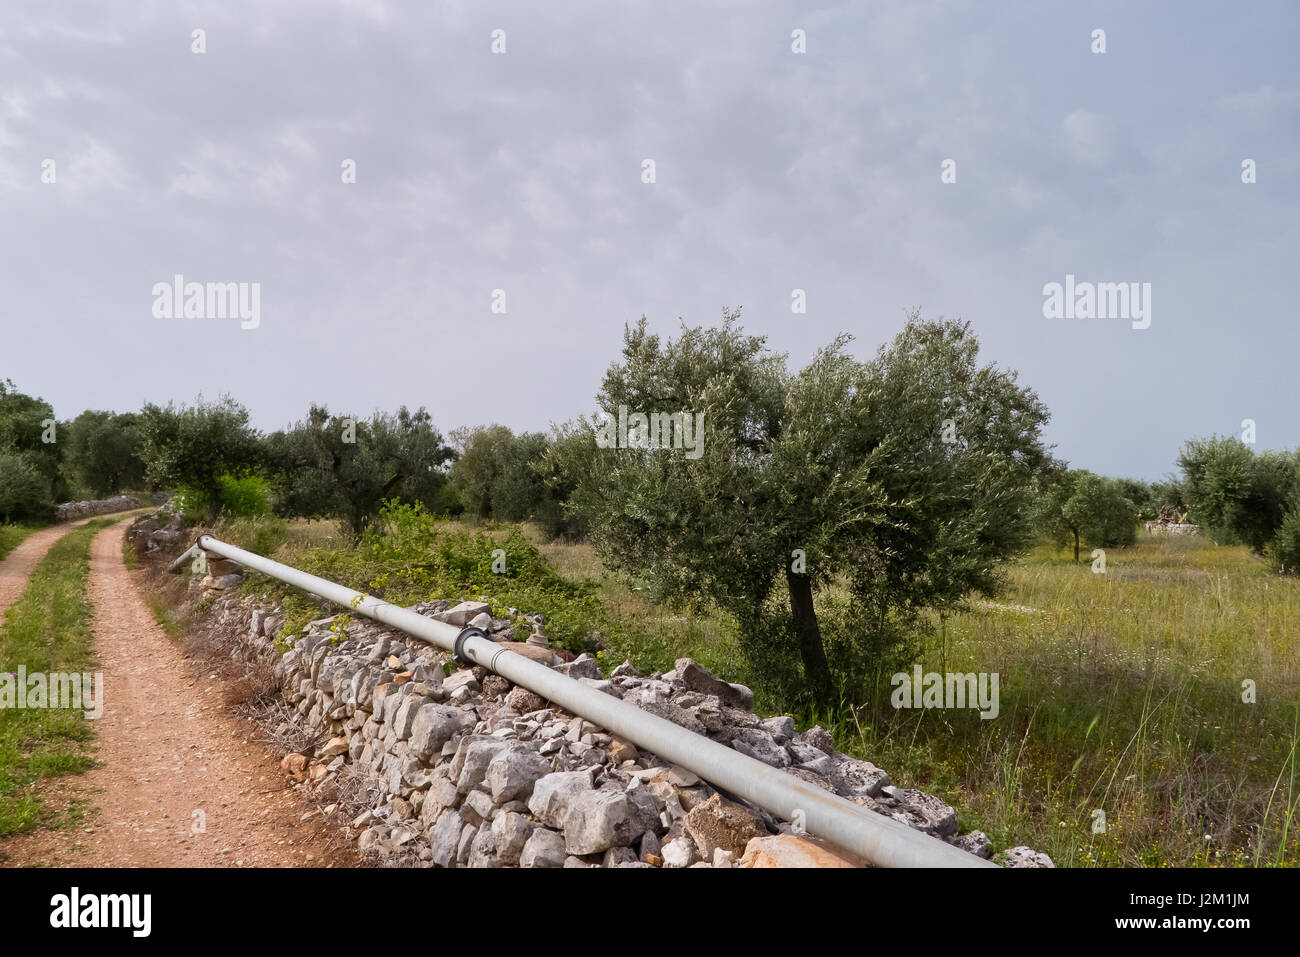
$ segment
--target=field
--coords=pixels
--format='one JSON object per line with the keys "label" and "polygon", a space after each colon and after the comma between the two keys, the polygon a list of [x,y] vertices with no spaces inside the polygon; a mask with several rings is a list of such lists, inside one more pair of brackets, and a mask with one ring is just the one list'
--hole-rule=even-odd
{"label": "field", "polygon": [[[1067,551],[1041,547],[1009,567],[1006,592],[935,623],[918,663],[928,672],[997,672],[1001,705],[996,719],[983,720],[975,710],[894,710],[887,685],[863,697],[874,704],[795,716],[801,726],[819,723],[832,729],[842,749],[874,761],[903,785],[926,788],[957,807],[963,828],[980,827],[1001,847],[1022,843],[1047,851],[1060,866],[1218,866],[1293,865],[1300,861],[1300,790],[1296,785],[1297,721],[1300,717],[1300,579],[1275,575],[1245,548],[1218,546],[1199,538],[1142,537],[1134,547],[1109,551],[1105,573],[1095,573],[1086,560],[1076,565]],[[656,607],[605,572],[589,544],[538,544],[550,567],[566,580],[587,583],[611,623],[601,658],[611,665],[630,657],[641,668],[665,669],[687,654],[729,680],[746,680],[731,622],[705,609],[676,610]],[[294,525],[280,559],[296,563],[307,548],[341,549],[341,540],[329,522]],[[487,529],[492,538],[504,539],[508,526]]]}

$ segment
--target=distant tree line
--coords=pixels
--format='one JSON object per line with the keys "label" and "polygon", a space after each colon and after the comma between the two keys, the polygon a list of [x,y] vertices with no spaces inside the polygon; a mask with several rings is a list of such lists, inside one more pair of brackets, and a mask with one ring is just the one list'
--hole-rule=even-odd
{"label": "distant tree line", "polygon": [[458,430],[449,444],[426,409],[379,412],[364,417],[333,413],[323,405],[312,405],[302,420],[267,435],[252,427],[248,410],[229,396],[186,404],[147,404],[138,412],[85,411],[70,421],[58,422],[49,402],[20,392],[11,380],[0,380],[0,521],[48,521],[57,502],[73,497],[100,498],[128,491],[173,490],[196,521],[210,521],[222,514],[241,516],[275,513],[283,517],[336,518],[358,536],[376,520],[385,501],[420,504],[437,515],[467,515],[476,521],[536,521],[550,536],[580,534],[580,525],[564,513],[565,481],[547,472],[541,458],[552,440],[542,433],[515,434],[501,425]]}
{"label": "distant tree line", "polygon": [[[71,498],[103,498],[128,491],[175,490],[196,520],[210,520],[222,513],[339,519],[356,536],[375,521],[385,500],[420,504],[433,513],[484,522],[535,522],[548,537],[582,538],[605,521],[591,505],[590,455],[597,451],[585,419],[543,432],[516,433],[498,424],[453,430],[445,439],[424,408],[356,417],[312,405],[302,420],[265,435],[251,426],[248,410],[230,397],[184,405],[145,405],[139,412],[86,411],[60,422],[48,401],[20,392],[11,380],[0,380],[0,522],[48,520],[56,503]],[[1218,543],[1246,545],[1288,572],[1300,570],[1300,451],[1258,451],[1230,436],[1187,440],[1177,459],[1180,474],[1159,482],[1101,476],[1047,457],[1027,480],[1035,492],[1024,504],[1028,521],[1042,535],[1072,549],[1076,561],[1083,549],[1131,546],[1140,522],[1171,515],[1197,524]],[[609,404],[666,400],[616,383],[608,381],[598,400]],[[713,347],[730,350],[718,365],[757,363],[730,340]],[[658,373],[689,381],[684,355]],[[759,408],[747,429],[777,413]],[[755,373],[748,388],[758,390],[761,377]],[[807,376],[830,374],[815,365]],[[642,332],[636,343],[658,342]],[[623,456],[621,477],[631,476]],[[845,465],[838,480],[849,483]]]}

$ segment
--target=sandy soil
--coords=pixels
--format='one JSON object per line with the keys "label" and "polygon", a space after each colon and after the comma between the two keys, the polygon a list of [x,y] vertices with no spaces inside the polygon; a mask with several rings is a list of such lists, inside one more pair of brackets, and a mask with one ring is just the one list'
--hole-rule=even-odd
{"label": "sandy soil", "polygon": [[196,673],[180,649],[156,623],[124,563],[122,552],[126,521],[100,532],[92,546],[89,589],[97,654],[104,677],[104,713],[96,722],[98,767],[83,775],[61,779],[42,791],[48,805],[66,807],[76,800],[90,806],[79,829],[42,829],[0,841],[6,865],[34,864],[105,867],[148,866],[216,867],[221,866],[352,866],[358,863],[355,853],[289,784],[276,759],[256,740],[254,724],[228,713],[217,678]]}

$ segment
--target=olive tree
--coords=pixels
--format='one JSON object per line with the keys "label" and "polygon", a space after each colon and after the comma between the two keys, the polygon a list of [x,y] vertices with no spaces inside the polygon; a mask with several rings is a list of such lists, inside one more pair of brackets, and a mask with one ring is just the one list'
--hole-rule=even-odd
{"label": "olive tree", "polygon": [[95,496],[106,496],[143,487],[145,478],[145,465],[140,455],[139,417],[132,413],[117,414],[113,412],[86,410],[64,427],[64,451],[63,466],[72,486]]}
{"label": "olive tree", "polygon": [[249,411],[228,396],[222,396],[217,402],[207,402],[201,398],[192,406],[147,404],[141,412],[139,420],[140,456],[145,465],[147,479],[156,486],[183,488],[195,497],[200,510],[210,515],[216,512],[220,498],[222,476],[241,473],[260,465],[262,460],[261,435],[249,424]]}
{"label": "olive tree", "polygon": [[1093,546],[1112,547],[1131,545],[1135,539],[1139,509],[1125,494],[1127,486],[1124,482],[1097,475],[1086,470],[1068,470],[1060,473],[1044,486],[1039,501],[1040,522],[1047,533],[1059,542],[1073,540],[1074,561],[1078,562],[1081,541]]}
{"label": "olive tree", "polygon": [[386,499],[433,506],[446,483],[445,465],[455,456],[423,407],[413,412],[402,406],[396,414],[376,413],[367,419],[331,414],[325,406],[311,406],[307,418],[287,430],[272,434],[267,441],[267,453],[276,481],[280,512],[302,517],[340,516],[355,535],[360,535],[378,515]]}
{"label": "olive tree", "polygon": [[[1033,392],[1016,384],[1016,375],[977,362],[978,343],[967,324],[910,318],[904,330],[870,362],[857,361],[846,351],[851,337],[841,336],[821,350],[803,370],[789,372],[785,356],[770,352],[763,338],[744,334],[737,311],[728,311],[719,328],[684,328],[675,341],[648,333],[645,320],[625,330],[622,358],[609,367],[596,400],[602,414],[567,427],[547,453],[574,485],[568,507],[586,520],[592,542],[607,565],[644,582],[658,599],[705,597],[735,616],[746,655],[756,667],[781,639],[764,625],[764,611],[779,588],[788,606],[784,622],[808,693],[821,703],[833,700],[834,686],[817,610],[828,585],[844,586],[867,632],[857,639],[867,646],[911,621],[922,609],[956,602],[973,590],[992,590],[999,582],[998,562],[1028,544],[1033,479],[1050,461],[1039,436],[1048,414]],[[663,446],[635,415],[672,416],[689,427],[679,442]]]}

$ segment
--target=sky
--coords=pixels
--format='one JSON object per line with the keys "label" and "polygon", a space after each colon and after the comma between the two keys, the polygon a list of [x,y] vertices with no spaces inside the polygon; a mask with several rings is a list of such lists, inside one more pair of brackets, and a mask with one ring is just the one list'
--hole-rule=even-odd
{"label": "sky", "polygon": [[[1154,480],[1172,471],[1183,440],[1255,425],[1257,449],[1300,447],[1300,331],[1292,282],[1300,256],[1300,5],[1290,2],[704,2],[411,2],[307,0],[119,3],[6,0],[0,14],[0,376],[53,403],[57,416],[232,394],[267,431],[295,422],[317,401],[342,415],[425,405],[440,429],[495,422],[529,432],[591,412],[603,372],[619,355],[624,326],[646,316],[655,332],[717,323],[728,306],[797,368],[841,332],[866,359],[901,329],[909,312],[970,321],[985,360],[1016,371],[1052,411],[1045,438],[1075,467]],[[1044,288],[1075,283],[1138,283],[1148,319],[1047,317]],[[173,313],[159,300],[178,274],[188,283],[239,283],[258,293],[257,321]]]}

